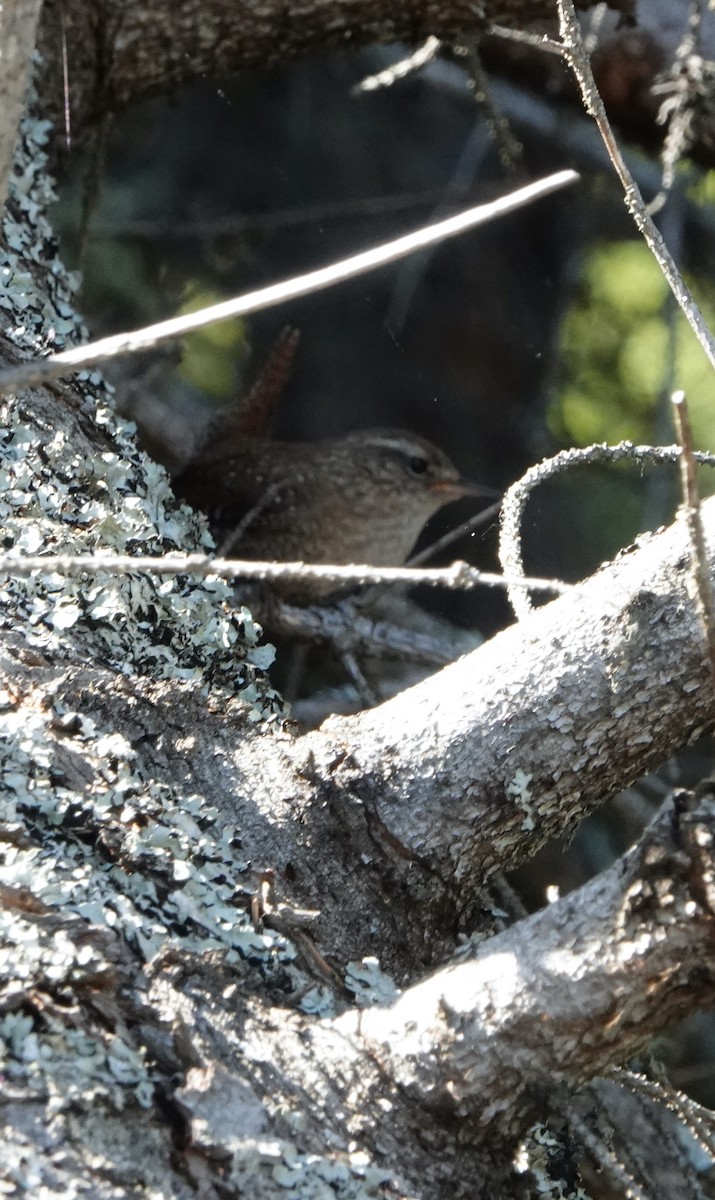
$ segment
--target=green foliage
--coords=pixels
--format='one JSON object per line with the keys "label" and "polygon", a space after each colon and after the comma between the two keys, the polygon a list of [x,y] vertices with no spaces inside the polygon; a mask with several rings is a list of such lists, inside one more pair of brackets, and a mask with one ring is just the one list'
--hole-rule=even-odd
{"label": "green foliage", "polygon": [[715,202],[715,170],[708,170],[701,173],[688,189],[688,197],[694,204],[711,205]]}
{"label": "green foliage", "polygon": [[[715,448],[715,395],[711,367],[674,300],[651,253],[641,240],[596,244],[585,259],[576,297],[561,326],[561,375],[548,416],[550,431],[560,444],[568,446],[601,442],[672,443],[675,439],[670,396],[677,388],[686,391],[697,448]],[[629,465],[607,468],[588,467],[568,473],[546,490],[542,502],[552,541],[550,569],[574,578],[587,574],[645,529],[669,521],[679,500],[677,468],[657,465],[640,471]],[[715,325],[715,291],[706,281],[688,280],[711,328]],[[715,471],[702,470],[700,484],[703,493],[715,490]]]}
{"label": "green foliage", "polygon": [[[216,399],[223,399],[237,392],[239,384],[239,373],[246,363],[250,353],[250,346],[245,322],[236,318],[190,333],[183,340],[183,353],[179,373],[184,380]],[[213,291],[194,285],[186,288],[185,298],[178,311],[179,316],[219,302],[225,297]]]}
{"label": "green foliage", "polygon": [[[624,438],[640,442],[663,441],[656,431],[665,423],[658,420],[659,407],[677,387],[686,390],[697,446],[711,449],[715,444],[715,409],[711,368],[680,311],[674,312],[668,288],[652,255],[641,240],[601,244],[586,258],[578,295],[563,324],[562,343],[563,383],[549,415],[551,431],[565,444],[585,445],[596,440],[614,442]],[[690,281],[710,326],[715,316],[715,291],[709,283]]]}
{"label": "green foliage", "polygon": [[105,319],[111,327],[126,325],[135,326],[158,319],[155,290],[145,256],[135,244],[118,241],[99,241],[88,245],[82,264],[82,305],[92,318],[93,331],[98,324],[101,329]]}

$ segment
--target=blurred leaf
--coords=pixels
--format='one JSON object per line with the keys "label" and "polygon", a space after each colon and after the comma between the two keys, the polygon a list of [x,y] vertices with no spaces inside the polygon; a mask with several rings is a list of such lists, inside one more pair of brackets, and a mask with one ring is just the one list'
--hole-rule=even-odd
{"label": "blurred leaf", "polygon": [[715,203],[715,170],[709,170],[703,172],[700,176],[688,189],[688,198],[695,204],[711,205]]}
{"label": "blurred leaf", "polygon": [[[248,360],[250,349],[246,324],[243,320],[234,318],[189,334],[183,339],[184,349],[180,371],[181,378],[217,399],[227,398],[236,393],[240,385],[241,370]],[[181,315],[193,312],[226,299],[222,294],[190,285],[186,290],[186,299],[178,311]]]}
{"label": "blurred leaf", "polygon": [[[625,439],[643,442],[663,441],[655,432],[664,389],[684,388],[688,398],[697,447],[706,449],[715,447],[715,390],[710,366],[681,312],[676,312],[674,333],[669,328],[671,301],[662,275],[648,248],[639,240],[598,245],[585,259],[578,296],[562,324],[562,384],[549,412],[549,429],[565,445]],[[708,280],[688,280],[711,327],[715,329],[715,290]],[[668,358],[675,346],[675,362],[671,373]]]}
{"label": "blurred leaf", "polygon": [[642,242],[629,241],[604,245],[588,259],[584,274],[586,285],[595,304],[606,305],[630,318],[639,313],[660,313],[667,290],[667,286],[655,260]]}

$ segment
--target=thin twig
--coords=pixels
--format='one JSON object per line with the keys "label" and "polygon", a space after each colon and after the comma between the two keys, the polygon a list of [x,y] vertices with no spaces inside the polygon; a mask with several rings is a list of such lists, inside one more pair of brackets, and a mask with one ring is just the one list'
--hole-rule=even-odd
{"label": "thin twig", "polygon": [[440,48],[441,44],[439,39],[431,35],[424,42],[409,55],[390,65],[383,70],[364,78],[351,89],[351,96],[392,86],[429,63],[434,59]]}
{"label": "thin twig", "polygon": [[286,481],[280,480],[271,484],[253,505],[244,515],[219,546],[219,558],[228,557],[233,549],[238,545],[245,534],[250,527],[280,493]]}
{"label": "thin twig", "polygon": [[407,559],[407,565],[415,567],[432,558],[460,538],[473,532],[499,514],[502,503],[501,499],[466,520],[426,546],[423,550]]}
{"label": "thin twig", "polygon": [[365,614],[359,610],[351,597],[332,604],[302,606],[292,605],[278,597],[271,597],[270,616],[264,620],[260,609],[251,600],[251,609],[261,623],[270,624],[272,638],[282,636],[327,644],[360,656],[399,658],[412,663],[435,667],[444,666],[455,658],[460,652],[453,639],[412,628],[404,628],[380,617]]}
{"label": "thin twig", "polygon": [[579,24],[572,0],[557,0],[559,16],[560,32],[565,55],[571,66],[579,86],[584,107],[596,123],[607,151],[624,189],[626,205],[637,227],[655,258],[667,282],[713,367],[715,367],[715,341],[691,293],[687,287],[660,233],[649,214],[638,187],[622,156],[606,114],[605,108],[597,89],[588,57],[585,51]]}
{"label": "thin twig", "polygon": [[697,113],[698,101],[705,101],[712,86],[711,67],[699,51],[703,14],[703,0],[691,0],[686,30],[668,70],[662,73],[651,89],[652,95],[664,97],[656,118],[657,123],[668,126],[660,156],[662,169],[661,187],[648,206],[648,211],[652,217],[663,208],[674,185],[676,168],[694,143],[697,131]]}
{"label": "thin twig", "polygon": [[63,89],[63,106],[66,150],[70,153],[72,146],[71,116],[70,97],[69,70],[66,22],[66,18],[64,0],[60,0],[59,11],[62,73]]}
{"label": "thin twig", "polygon": [[457,215],[330,265],[199,310],[163,321],[132,332],[109,336],[83,346],[71,348],[41,360],[35,360],[0,373],[0,395],[70,374],[75,371],[120,355],[137,352],[227,319],[270,308],[365,273],[513,211],[575,182],[580,177],[573,170],[564,170],[521,188],[498,200],[474,207]]}
{"label": "thin twig", "polygon": [[412,192],[392,193],[274,210],[269,213],[226,214],[172,221],[161,218],[116,219],[98,218],[92,224],[90,239],[96,241],[122,239],[157,241],[193,241],[210,242],[218,239],[251,237],[288,229],[313,228],[317,225],[405,212],[417,209],[432,209],[436,204],[462,207],[472,192],[475,201],[487,194],[487,185],[481,183],[467,191],[448,183],[441,186]]}
{"label": "thin twig", "polygon": [[501,162],[506,169],[512,172],[523,165],[523,147],[515,135],[508,120],[495,102],[490,88],[488,76],[481,58],[478,39],[470,38],[465,44],[466,63],[472,92],[476,102],[483,108],[487,122]]}
{"label": "thin twig", "polygon": [[362,670],[355,655],[350,651],[343,649],[340,653],[340,660],[345,672],[355,689],[362,704],[366,707],[373,707],[377,705],[378,699]]}
{"label": "thin twig", "polygon": [[[598,444],[580,449],[570,449],[544,460],[528,470],[518,481],[509,488],[503,499],[499,547],[499,558],[505,577],[523,577],[523,558],[521,542],[521,526],[525,506],[532,491],[543,482],[573,466],[589,463],[611,463],[620,459],[646,463],[678,462],[682,454],[679,446],[657,447],[636,445],[625,441],[616,445]],[[529,615],[532,605],[526,589],[521,586],[514,590],[508,589],[509,601],[517,618],[522,619]],[[695,451],[695,461],[715,467],[715,455]]]}
{"label": "thin twig", "polygon": [[682,495],[682,510],[685,517],[692,549],[692,564],[696,611],[708,651],[712,676],[715,682],[715,635],[713,627],[713,598],[697,483],[695,455],[687,402],[684,391],[676,391],[672,397],[677,435],[681,450],[680,463],[680,472]]}
{"label": "thin twig", "polygon": [[623,1189],[623,1195],[630,1200],[653,1200],[649,1193],[645,1191],[626,1167],[600,1137],[591,1130],[583,1119],[574,1112],[570,1110],[567,1114],[568,1123],[573,1132],[579,1139],[599,1170],[603,1170],[607,1178],[616,1183]]}
{"label": "thin twig", "polygon": [[94,554],[24,555],[10,552],[0,556],[0,574],[25,577],[35,572],[56,573],[67,576],[128,573],[133,574],[215,576],[225,578],[241,578],[268,581],[314,581],[339,584],[382,584],[403,583],[444,587],[457,590],[469,590],[475,586],[522,587],[560,594],[570,590],[570,586],[559,581],[518,577],[508,578],[498,574],[482,572],[460,560],[444,568],[377,567],[365,565],[332,565],[252,560],[225,559],[196,553],[136,556],[101,553]]}
{"label": "thin twig", "polygon": [[689,1131],[708,1156],[715,1162],[715,1118],[712,1111],[704,1107],[677,1089],[667,1080],[653,1080],[640,1072],[618,1067],[610,1070],[607,1076],[620,1086],[632,1091],[642,1093],[655,1103],[666,1106]]}
{"label": "thin twig", "polygon": [[558,57],[563,57],[563,47],[557,40],[545,35],[539,35],[530,32],[492,24],[488,30],[488,36],[492,36],[524,45],[536,50],[542,50]]}

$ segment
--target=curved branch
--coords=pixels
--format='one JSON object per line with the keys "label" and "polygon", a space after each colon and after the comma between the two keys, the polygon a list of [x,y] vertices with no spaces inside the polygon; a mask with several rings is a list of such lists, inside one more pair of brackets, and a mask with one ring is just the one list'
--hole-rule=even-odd
{"label": "curved branch", "polygon": [[[390,845],[469,892],[494,870],[509,868],[535,852],[547,839],[571,833],[590,810],[666,758],[715,719],[715,697],[702,638],[690,598],[689,547],[685,524],[680,519],[666,531],[648,537],[583,584],[432,677],[373,710],[351,717],[331,720],[300,742],[311,750],[324,784],[334,795],[360,801],[374,830]],[[703,518],[710,537],[710,568],[715,554],[715,499],[703,504]]]}
{"label": "curved branch", "polygon": [[489,940],[471,961],[450,965],[406,991],[392,1007],[347,1014],[336,1022],[339,1028],[375,1050],[398,1083],[431,1103],[477,1113],[480,1126],[519,1110],[521,1100],[535,1095],[548,1084],[590,1079],[632,1055],[668,1023],[715,998],[715,890],[712,853],[715,836],[715,795],[708,789],[700,795],[680,791],[668,801],[636,846],[622,859],[579,890]]}
{"label": "curved branch", "polygon": [[[205,1066],[189,1073],[189,1087],[181,1092],[197,1141],[229,1152],[247,1112],[267,1126],[270,1114],[255,1099],[266,1090],[269,1062],[274,1102],[304,1112],[303,1135],[324,1143],[326,1127],[338,1152],[360,1130],[361,1144],[375,1163],[400,1173],[395,1183],[399,1195],[444,1196],[447,1182],[467,1179],[483,1154],[505,1152],[543,1109],[546,1095],[568,1102],[568,1095],[640,1050],[644,1043],[682,1013],[712,1002],[715,992],[714,888],[712,850],[715,833],[715,795],[681,792],[668,801],[635,848],[590,884],[484,943],[473,959],[452,963],[402,993],[392,1006],[352,1010],[335,1019],[319,1021],[275,1009],[267,1013],[243,1001],[239,1023],[243,1042],[203,1041]],[[242,1047],[259,1043],[262,1055],[246,1058]],[[226,1121],[226,1103],[235,1106],[235,1117]],[[273,1133],[281,1126],[270,1117]],[[503,1195],[495,1190],[476,1195]]]}
{"label": "curved branch", "polygon": [[[71,100],[75,125],[83,125],[97,117],[97,102],[107,112],[148,95],[164,92],[197,78],[214,77],[257,66],[267,67],[320,51],[344,51],[381,43],[418,45],[431,35],[449,42],[484,28],[489,22],[526,27],[554,18],[553,0],[486,0],[479,6],[468,0],[445,0],[437,5],[429,0],[271,0],[244,0],[230,5],[221,0],[134,0],[97,0],[90,6],[83,0],[62,0],[71,67]],[[50,64],[59,30],[58,0],[45,4],[41,48]],[[62,93],[59,76],[54,67],[45,79],[45,98],[56,105]],[[632,11],[632,0],[611,0],[612,6],[627,14]]]}

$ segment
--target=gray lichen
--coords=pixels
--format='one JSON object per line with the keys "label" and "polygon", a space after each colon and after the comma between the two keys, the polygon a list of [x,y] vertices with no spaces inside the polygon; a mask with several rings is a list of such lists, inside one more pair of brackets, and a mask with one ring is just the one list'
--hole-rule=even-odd
{"label": "gray lichen", "polygon": [[[7,579],[0,590],[3,623],[25,630],[29,644],[42,651],[89,653],[125,674],[147,673],[156,678],[176,678],[241,696],[258,720],[281,711],[281,703],[262,673],[272,660],[272,648],[259,645],[260,632],[245,609],[236,606],[232,589],[222,580],[112,575],[108,573],[74,581],[50,573],[27,580]],[[117,417],[109,406],[110,390],[97,372],[79,375],[83,412],[94,420],[109,448],[99,452],[68,433],[63,413],[49,432],[32,419],[32,407],[10,398],[0,414],[0,524],[5,547],[25,552],[127,552],[156,554],[174,549],[207,551],[213,545],[203,520],[174,499],[165,471],[137,450],[130,425]],[[87,336],[72,304],[77,279],[64,270],[56,256],[56,243],[44,211],[55,196],[45,168],[49,123],[26,117],[21,127],[10,197],[5,213],[0,250],[0,309],[16,315],[2,331],[19,352],[36,354],[63,348],[75,335]]]}
{"label": "gray lichen", "polygon": [[537,1123],[528,1130],[524,1139],[519,1143],[514,1158],[514,1166],[517,1174],[531,1176],[531,1194],[549,1200],[590,1200],[590,1195],[583,1189],[580,1180],[563,1178],[564,1165],[568,1160],[562,1138],[557,1136],[545,1123]]}
{"label": "gray lichen", "polygon": [[[107,946],[121,946],[140,963],[173,945],[183,953],[220,953],[228,963],[252,961],[267,978],[293,961],[294,950],[282,935],[255,929],[249,916],[251,885],[233,847],[235,835],[202,795],[146,775],[119,723],[69,710],[60,697],[62,688],[39,683],[31,696],[6,688],[0,694],[0,820],[5,831],[0,876],[6,902],[0,909],[0,994],[6,1007],[0,1025],[0,1069],[26,1099],[36,1096],[58,1115],[103,1101],[112,1109],[153,1103],[154,1075],[140,1048],[95,1020],[79,1021],[21,998],[72,992],[113,969]],[[273,649],[260,643],[260,630],[223,580],[114,575],[108,571],[72,580],[47,571],[27,579],[0,578],[0,630],[37,663],[95,667],[97,673],[165,680],[202,696],[212,708],[239,709],[247,720],[271,719],[283,709],[265,674]],[[110,407],[110,391],[98,373],[80,375],[70,403],[63,394],[9,397],[0,408],[0,527],[5,548],[27,553],[206,551],[212,544],[203,520],[175,500],[163,469],[138,452],[129,427]],[[0,247],[0,312],[12,317],[1,332],[20,355],[59,349],[84,330],[73,309],[74,279],[60,266],[45,211],[54,194],[46,173],[47,122],[24,119]],[[2,1174],[18,1186],[42,1186],[44,1165],[27,1149],[7,1146]],[[56,755],[71,742],[70,754],[84,778],[63,776]],[[122,846],[115,860],[97,850],[100,832]]]}

